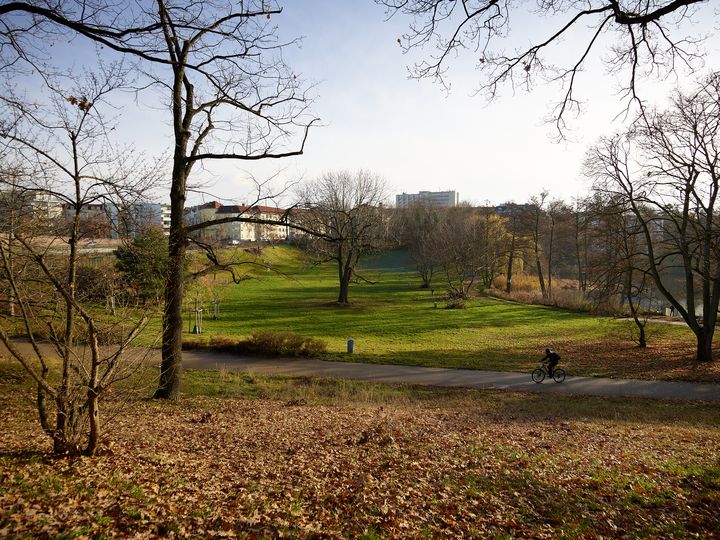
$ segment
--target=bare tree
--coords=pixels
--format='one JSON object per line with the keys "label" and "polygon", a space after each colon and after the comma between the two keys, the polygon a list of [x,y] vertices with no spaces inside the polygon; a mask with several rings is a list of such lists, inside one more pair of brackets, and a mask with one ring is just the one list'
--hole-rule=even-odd
{"label": "bare tree", "polygon": [[[644,238],[648,269],[659,291],[682,317],[697,338],[697,361],[708,361],[713,359],[712,345],[720,298],[720,224],[716,207],[720,184],[720,149],[717,143],[720,133],[720,76],[714,74],[703,81],[697,90],[690,93],[675,93],[670,109],[661,112],[653,111],[643,116],[630,134],[603,139],[588,155],[588,172],[595,180],[595,187],[598,191],[623,199],[635,218]],[[673,286],[673,278],[679,275],[682,285],[680,290]]]}
{"label": "bare tree", "polygon": [[[298,78],[283,62],[282,49],[291,44],[279,40],[272,19],[283,11],[276,3],[259,0],[237,3],[227,0],[186,3],[163,0],[126,5],[99,0],[69,0],[65,2],[12,2],[0,6],[2,47],[6,69],[17,69],[24,61],[36,65],[44,52],[42,37],[74,33],[137,61],[149,84],[165,91],[172,128],[172,155],[170,196],[171,212],[168,279],[165,287],[161,376],[156,398],[173,398],[178,396],[181,372],[183,272],[186,251],[192,231],[215,225],[217,221],[193,224],[191,232],[184,220],[184,210],[191,174],[200,163],[221,160],[248,161],[275,159],[302,154],[309,129],[315,119],[307,115],[308,97]],[[254,221],[253,216],[235,216],[236,221]],[[299,132],[299,139],[291,140]]]}
{"label": "bare tree", "polygon": [[[499,0],[376,0],[387,7],[389,17],[399,12],[412,18],[409,32],[398,40],[405,51],[426,47],[435,48],[429,58],[415,65],[412,71],[413,77],[435,79],[447,89],[446,72],[450,61],[461,51],[471,51],[481,75],[480,90],[491,98],[496,97],[501,87],[508,84],[513,91],[518,88],[530,89],[537,83],[556,82],[562,87],[561,96],[550,115],[561,135],[565,131],[565,115],[579,111],[580,103],[575,94],[577,79],[593,56],[601,58],[610,72],[623,74],[625,97],[638,101],[636,83],[643,77],[662,77],[683,65],[691,69],[700,63],[702,38],[685,31],[681,26],[705,3],[700,0],[641,0],[637,1],[593,0],[583,3],[548,0],[534,4]],[[557,65],[551,59],[553,49],[557,50],[566,39],[579,35],[582,44],[567,62]],[[549,29],[527,45],[513,26],[519,20],[531,27]],[[601,44],[610,42],[609,51]]]}
{"label": "bare tree", "polygon": [[495,278],[500,272],[501,266],[504,261],[509,238],[505,225],[505,220],[496,214],[492,208],[484,207],[479,210],[479,222],[478,224],[480,235],[478,239],[481,249],[478,272],[481,285],[486,288],[491,286]]}
{"label": "bare tree", "polygon": [[577,248],[575,230],[576,216],[572,207],[563,201],[555,199],[549,203],[546,211],[548,224],[546,237],[547,271],[548,297],[554,300],[553,282],[554,276],[570,276],[576,268],[577,261],[576,254]]}
{"label": "bare tree", "polygon": [[647,324],[650,308],[647,295],[650,278],[647,265],[647,253],[641,227],[628,207],[627,202],[623,198],[598,196],[593,200],[591,208],[594,232],[592,236],[593,252],[588,264],[589,294],[597,305],[613,306],[616,299],[620,299],[623,306],[627,306],[627,312],[621,305],[617,311],[624,316],[629,312],[634,322],[637,333],[637,344],[642,348],[647,346]]}
{"label": "bare tree", "polygon": [[368,281],[358,273],[358,264],[362,257],[374,253],[385,244],[386,230],[385,218],[382,206],[387,196],[387,187],[383,179],[367,171],[361,171],[353,173],[346,171],[328,173],[324,174],[318,179],[305,185],[298,194],[303,203],[304,207],[296,219],[307,228],[325,233],[323,237],[308,238],[309,246],[320,262],[336,262],[338,269],[339,287],[338,304],[349,304],[349,283],[354,279]]}
{"label": "bare tree", "polygon": [[506,260],[507,262],[505,275],[506,277],[506,285],[505,289],[506,293],[512,293],[512,281],[514,273],[515,261],[524,257],[524,253],[528,247],[530,214],[527,206],[520,205],[513,203],[506,203],[504,206],[503,216],[506,218],[505,227],[508,233],[509,239],[507,243]]}
{"label": "bare tree", "polygon": [[[37,104],[8,94],[2,98],[2,121],[0,132],[5,153],[23,166],[22,173],[2,176],[4,192],[10,203],[24,218],[23,226],[11,226],[0,239],[0,275],[11,291],[20,323],[31,344],[31,351],[24,350],[13,341],[5,325],[0,324],[0,340],[37,384],[37,408],[41,426],[52,439],[55,453],[95,453],[101,434],[100,399],[115,381],[128,375],[123,369],[124,353],[148,320],[144,315],[128,316],[103,324],[91,296],[78,285],[85,264],[80,249],[82,217],[89,205],[97,203],[120,205],[123,200],[136,198],[153,180],[153,171],[122,157],[127,153],[117,151],[107,144],[107,126],[104,114],[110,93],[123,85],[124,69],[114,64],[99,76],[89,75],[84,83],[74,81],[73,88],[66,90],[48,78],[49,102]],[[53,350],[49,352],[39,342],[43,338],[49,339]],[[69,223],[59,215],[63,206],[68,210]],[[59,366],[51,359],[59,356]]]}
{"label": "bare tree", "polygon": [[460,207],[446,209],[438,226],[438,265],[442,272],[451,299],[466,300],[470,295],[473,285],[481,276],[480,268],[485,260],[486,248],[484,241],[486,237],[485,232],[486,223],[472,207]]}
{"label": "bare tree", "polygon": [[543,299],[547,299],[548,293],[546,287],[541,260],[541,250],[545,217],[545,212],[544,208],[545,202],[548,196],[548,192],[544,189],[539,195],[531,197],[530,201],[530,205],[532,209],[532,235],[534,259],[536,272]]}
{"label": "bare tree", "polygon": [[589,246],[589,225],[590,221],[587,209],[588,204],[588,200],[579,198],[574,201],[573,220],[572,228],[573,234],[574,259],[577,272],[578,285],[580,290],[584,292],[587,290],[587,274]]}
{"label": "bare tree", "polygon": [[442,210],[417,203],[409,208],[401,209],[397,225],[401,230],[402,242],[409,250],[411,259],[421,279],[421,288],[430,288],[437,266],[437,259],[439,242],[438,231],[438,225],[441,219]]}
{"label": "bare tree", "polygon": [[463,300],[469,298],[469,292],[477,277],[477,268],[479,264],[480,245],[478,246],[478,232],[472,209],[461,207],[448,209],[438,227],[439,245],[438,260],[450,298]]}

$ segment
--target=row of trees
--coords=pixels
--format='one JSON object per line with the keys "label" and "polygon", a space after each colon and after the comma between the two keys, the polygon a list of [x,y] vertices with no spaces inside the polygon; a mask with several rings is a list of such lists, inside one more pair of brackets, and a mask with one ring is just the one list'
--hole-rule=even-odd
{"label": "row of trees", "polygon": [[452,294],[466,296],[476,280],[488,287],[501,272],[505,277],[505,292],[511,292],[517,260],[536,277],[543,299],[553,302],[555,277],[573,279],[587,298],[598,304],[619,298],[638,324],[640,345],[645,346],[643,311],[649,310],[647,295],[652,288],[685,321],[697,338],[697,360],[712,360],[712,343],[720,298],[720,220],[716,207],[720,186],[720,75],[712,74],[694,91],[676,94],[668,110],[645,110],[627,132],[603,139],[588,152],[585,169],[594,186],[591,196],[571,203],[550,199],[545,191],[523,204],[510,204],[494,208],[458,208],[442,210],[418,207],[399,212],[403,243],[409,247],[424,288],[440,277]]}
{"label": "row of trees", "polygon": [[[616,214],[629,221],[624,244],[626,271],[649,277],[666,300],[683,319],[697,337],[697,360],[709,360],[713,358],[712,346],[720,299],[720,218],[717,207],[720,190],[720,74],[716,73],[708,77],[695,90],[675,93],[670,108],[660,111],[645,111],[628,131],[603,139],[589,152],[586,166],[588,175],[593,178],[595,191],[612,202]],[[680,287],[674,282],[677,275]]]}

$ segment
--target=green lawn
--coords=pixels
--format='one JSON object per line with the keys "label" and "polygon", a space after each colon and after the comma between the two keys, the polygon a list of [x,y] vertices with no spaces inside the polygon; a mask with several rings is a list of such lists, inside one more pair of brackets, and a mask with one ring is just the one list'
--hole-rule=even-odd
{"label": "green lawn", "polygon": [[[393,253],[368,262],[363,276],[374,282],[352,284],[350,293],[351,307],[336,305],[337,281],[335,268],[331,265],[315,266],[304,264],[298,251],[285,247],[266,248],[263,255],[273,262],[274,272],[255,269],[255,279],[221,287],[220,320],[204,319],[204,335],[246,336],[255,331],[288,331],[325,340],[328,345],[327,359],[432,366],[527,371],[535,365],[545,347],[557,348],[574,374],[623,375],[629,367],[641,365],[630,374],[641,377],[663,376],[677,365],[648,371],[642,361],[647,358],[661,361],[692,360],[692,336],[685,327],[651,323],[649,349],[640,352],[629,337],[632,323],[542,306],[521,304],[489,297],[474,298],[465,309],[445,309],[439,282],[435,293],[418,288],[419,280],[412,271],[402,268],[402,254]],[[347,337],[355,338],[355,355],[345,353]],[[698,374],[686,376],[676,374],[666,378],[708,378]]]}

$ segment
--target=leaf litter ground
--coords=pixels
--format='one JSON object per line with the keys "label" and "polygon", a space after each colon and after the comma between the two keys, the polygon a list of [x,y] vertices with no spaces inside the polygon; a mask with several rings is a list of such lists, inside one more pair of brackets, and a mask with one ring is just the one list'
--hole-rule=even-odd
{"label": "leaf litter ground", "polygon": [[[108,435],[99,457],[61,460],[48,456],[49,444],[38,427],[28,387],[0,384],[0,421],[5,427],[0,446],[0,537],[65,538],[137,537],[346,538],[482,537],[501,538],[711,537],[720,535],[720,413],[712,405],[590,398],[562,398],[495,392],[406,390],[403,399],[346,399],[338,385],[334,399],[220,399],[197,396],[166,404],[137,399],[123,405],[107,427]],[[287,384],[314,384],[306,379]],[[109,401],[106,410],[119,404]]]}

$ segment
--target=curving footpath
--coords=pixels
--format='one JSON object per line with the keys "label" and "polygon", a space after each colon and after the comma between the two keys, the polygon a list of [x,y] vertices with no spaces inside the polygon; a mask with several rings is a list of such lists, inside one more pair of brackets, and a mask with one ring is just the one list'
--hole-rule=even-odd
{"label": "curving footpath", "polygon": [[[484,371],[467,369],[435,368],[412,366],[335,362],[312,359],[298,359],[241,357],[231,354],[206,351],[183,351],[183,367],[194,369],[214,369],[272,375],[339,378],[384,383],[395,383],[444,387],[487,388],[526,392],[613,397],[635,397],[671,400],[720,401],[720,384],[639,380],[568,376],[563,384],[559,384],[547,379],[541,384],[533,383],[528,373]],[[145,360],[159,366],[160,350],[136,349]],[[30,354],[31,346],[25,342],[15,342],[16,346]],[[9,356],[4,346],[0,345],[0,356]],[[51,355],[53,350],[46,343],[43,347]]]}
{"label": "curving footpath", "polygon": [[561,385],[547,379],[539,384],[532,382],[529,373],[484,371],[465,369],[434,368],[411,366],[334,362],[312,359],[291,359],[238,357],[231,354],[197,351],[183,351],[183,365],[192,369],[224,369],[230,371],[243,371],[268,375],[301,376],[339,378],[385,383],[395,383],[449,387],[487,388],[526,392],[613,397],[636,397],[671,400],[720,401],[720,384],[583,377],[568,376]]}

